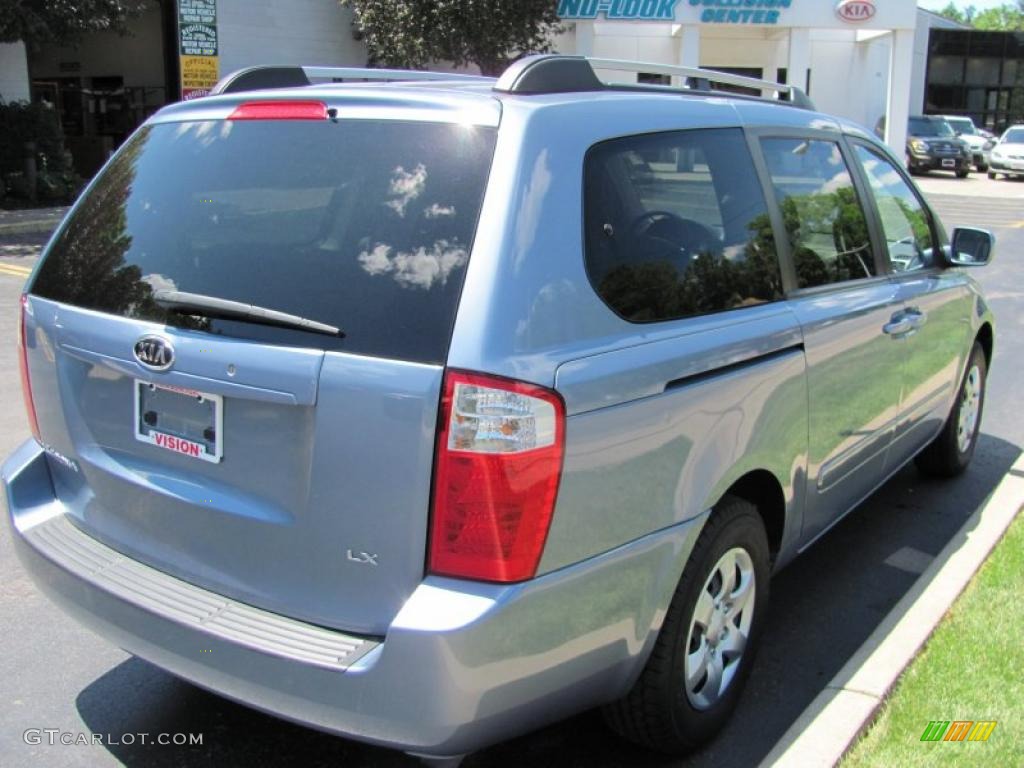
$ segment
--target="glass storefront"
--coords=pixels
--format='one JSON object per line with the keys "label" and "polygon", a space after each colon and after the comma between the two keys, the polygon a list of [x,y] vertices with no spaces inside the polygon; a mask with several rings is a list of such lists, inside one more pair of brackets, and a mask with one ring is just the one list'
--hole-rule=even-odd
{"label": "glass storefront", "polygon": [[998,133],[1010,125],[1024,121],[1024,32],[997,32],[932,29],[930,33],[925,99],[925,112],[929,114],[953,114],[971,116],[977,125]]}

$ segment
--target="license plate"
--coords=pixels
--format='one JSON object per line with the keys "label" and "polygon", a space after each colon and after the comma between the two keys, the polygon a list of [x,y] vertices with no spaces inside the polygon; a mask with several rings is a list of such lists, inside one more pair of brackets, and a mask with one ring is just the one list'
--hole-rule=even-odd
{"label": "license plate", "polygon": [[216,463],[222,459],[223,400],[222,396],[135,380],[134,425],[136,439],[183,456]]}
{"label": "license plate", "polygon": [[955,168],[956,162],[954,159],[942,159],[942,167]]}

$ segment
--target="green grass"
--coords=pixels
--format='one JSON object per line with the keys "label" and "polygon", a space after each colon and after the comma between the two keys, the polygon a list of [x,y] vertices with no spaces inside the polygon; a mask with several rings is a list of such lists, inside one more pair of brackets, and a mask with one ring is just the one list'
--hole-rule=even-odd
{"label": "green grass", "polygon": [[[1000,544],[951,609],[916,660],[903,675],[874,724],[841,763],[842,768],[938,766],[995,766],[1013,768],[1024,766],[1024,592],[1021,588],[1024,571],[1024,516],[1019,515]],[[987,742],[923,742],[919,741],[930,720],[992,720],[999,721]]]}

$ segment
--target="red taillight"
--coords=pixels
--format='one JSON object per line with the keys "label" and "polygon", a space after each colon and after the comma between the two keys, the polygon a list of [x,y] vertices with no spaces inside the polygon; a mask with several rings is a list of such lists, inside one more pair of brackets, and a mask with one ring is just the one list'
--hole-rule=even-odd
{"label": "red taillight", "polygon": [[25,319],[26,313],[30,310],[27,294],[22,294],[19,318],[18,353],[21,384],[24,402],[31,431],[36,440],[41,442],[40,434],[31,389],[28,367]]}
{"label": "red taillight", "polygon": [[319,101],[256,101],[245,103],[236,108],[228,118],[230,120],[325,120],[328,115],[328,109],[326,103]]}
{"label": "red taillight", "polygon": [[429,558],[429,569],[433,574],[497,582],[514,582],[533,578],[544,548],[559,487],[564,448],[565,406],[558,394],[542,387],[501,378],[450,370],[445,377],[441,419],[437,442]]}

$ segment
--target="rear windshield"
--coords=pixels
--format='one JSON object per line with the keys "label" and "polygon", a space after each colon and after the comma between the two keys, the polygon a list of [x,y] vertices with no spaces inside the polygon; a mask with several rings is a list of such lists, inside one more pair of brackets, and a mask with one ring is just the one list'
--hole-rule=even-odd
{"label": "rear windshield", "polygon": [[[421,362],[444,362],[495,143],[495,129],[455,124],[340,119],[333,121],[212,121],[160,124],[144,128],[122,149],[84,199],[48,253],[31,290],[39,296],[93,310],[270,343],[292,344]],[[152,297],[160,289],[201,294],[274,309],[341,328],[344,338],[230,320],[187,317],[165,310]]]}

